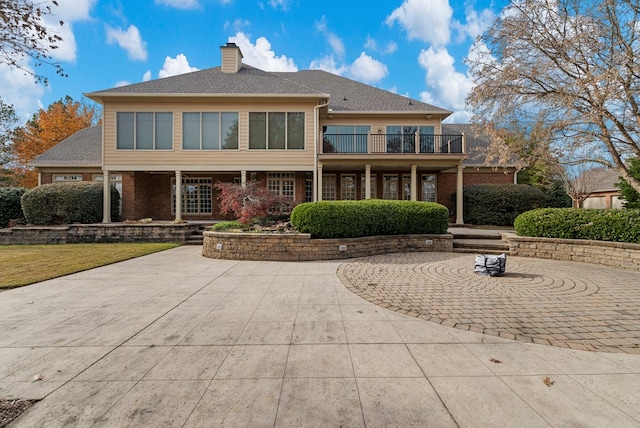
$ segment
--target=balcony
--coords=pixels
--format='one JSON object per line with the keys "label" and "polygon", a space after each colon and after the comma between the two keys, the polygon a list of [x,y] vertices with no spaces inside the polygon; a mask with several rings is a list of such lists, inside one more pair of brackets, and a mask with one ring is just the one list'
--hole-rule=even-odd
{"label": "balcony", "polygon": [[323,136],[322,154],[332,153],[341,154],[375,154],[382,153],[405,154],[465,154],[466,146],[463,135],[408,134],[325,134]]}

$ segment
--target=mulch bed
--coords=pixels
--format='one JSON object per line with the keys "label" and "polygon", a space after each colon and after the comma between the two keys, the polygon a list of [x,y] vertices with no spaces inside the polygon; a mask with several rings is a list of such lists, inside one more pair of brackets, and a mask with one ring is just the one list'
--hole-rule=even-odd
{"label": "mulch bed", "polygon": [[39,400],[27,400],[14,399],[10,400],[0,400],[0,428],[5,427],[12,421],[38,401]]}

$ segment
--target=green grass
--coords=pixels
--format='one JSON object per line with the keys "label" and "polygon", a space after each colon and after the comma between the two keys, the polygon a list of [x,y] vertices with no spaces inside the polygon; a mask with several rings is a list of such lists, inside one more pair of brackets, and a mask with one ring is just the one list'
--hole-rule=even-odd
{"label": "green grass", "polygon": [[94,268],[176,247],[179,244],[161,243],[115,243],[111,244],[72,244],[50,245],[0,245],[0,290],[22,286]]}

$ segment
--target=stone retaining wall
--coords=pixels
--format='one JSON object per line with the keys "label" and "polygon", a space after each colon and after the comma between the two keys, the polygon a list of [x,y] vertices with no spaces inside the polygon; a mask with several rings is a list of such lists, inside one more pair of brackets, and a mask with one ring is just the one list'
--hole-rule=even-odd
{"label": "stone retaining wall", "polygon": [[582,262],[593,264],[598,264],[630,270],[640,270],[640,244],[584,240],[525,237],[510,233],[504,233],[502,238],[509,242],[509,254],[515,256],[529,257]]}
{"label": "stone retaining wall", "polygon": [[16,227],[8,229],[0,229],[0,245],[17,244],[54,244],[132,242],[169,242],[184,243],[191,232],[198,229],[198,225],[188,224],[136,224],[115,223],[111,224],[76,224],[61,226],[32,226]]}
{"label": "stone retaining wall", "polygon": [[380,254],[402,252],[453,251],[452,235],[414,235],[378,236],[355,238],[333,239],[311,239],[310,234],[266,234],[244,233],[204,232],[203,256],[218,259],[276,261],[303,261],[345,259]]}

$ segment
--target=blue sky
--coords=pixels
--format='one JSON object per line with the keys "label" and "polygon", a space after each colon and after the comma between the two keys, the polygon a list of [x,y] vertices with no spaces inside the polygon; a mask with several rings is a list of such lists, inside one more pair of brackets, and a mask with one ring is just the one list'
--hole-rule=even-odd
{"label": "blue sky", "polygon": [[56,76],[52,68],[43,67],[39,70],[50,78],[48,87],[36,83],[22,72],[0,65],[0,95],[5,103],[13,104],[22,119],[27,119],[39,109],[67,95],[79,101],[84,93],[220,65],[220,46],[233,40],[241,47],[246,63],[271,72],[318,68],[455,111],[450,121],[465,123],[471,119],[463,101],[473,84],[463,60],[476,48],[475,37],[484,31],[505,4],[506,0],[396,0],[372,1],[350,0],[315,2],[307,0],[58,0],[59,7],[52,7],[57,19],[65,21],[60,33],[64,41],[53,54],[68,74],[67,78]]}

